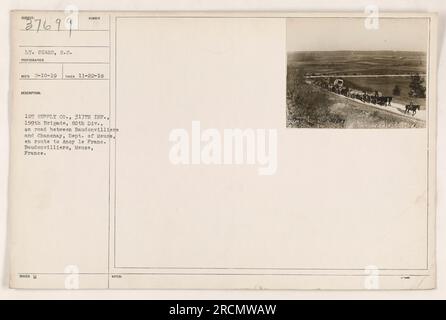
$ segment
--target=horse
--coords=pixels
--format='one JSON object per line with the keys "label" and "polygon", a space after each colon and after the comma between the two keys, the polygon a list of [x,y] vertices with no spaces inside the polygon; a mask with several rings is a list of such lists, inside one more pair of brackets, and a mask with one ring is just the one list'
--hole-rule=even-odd
{"label": "horse", "polygon": [[344,86],[341,90],[341,93],[342,95],[347,97],[348,95],[349,89],[345,87]]}
{"label": "horse", "polygon": [[382,97],[377,97],[377,101],[379,105],[386,106],[391,106],[392,97],[390,96],[380,96]]}
{"label": "horse", "polygon": [[405,108],[405,112],[403,113],[409,113],[411,110],[412,112],[413,117],[415,115],[417,110],[420,110],[420,105],[406,105]]}

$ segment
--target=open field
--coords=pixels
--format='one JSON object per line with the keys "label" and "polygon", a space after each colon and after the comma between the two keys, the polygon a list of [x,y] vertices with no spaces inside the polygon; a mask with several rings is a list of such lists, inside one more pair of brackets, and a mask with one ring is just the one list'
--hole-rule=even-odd
{"label": "open field", "polygon": [[422,52],[392,51],[310,51],[306,52],[292,52],[288,53],[288,67],[293,68],[297,68],[306,74],[312,75],[323,74],[328,75],[330,74],[335,75],[340,74],[347,75],[364,74],[383,75],[390,74],[394,75],[401,74],[412,74],[414,73],[425,74],[426,70],[426,54]]}
{"label": "open field", "polygon": [[[306,75],[310,78],[316,77],[325,76],[333,80],[337,77],[343,78],[347,86],[355,89],[372,92],[376,90],[381,92],[386,96],[393,96],[394,101],[401,104],[407,104],[411,101],[415,104],[420,104],[422,109],[425,109],[425,99],[410,97],[409,95],[411,75],[416,73],[420,75],[425,83],[426,63],[426,57],[425,53],[419,52],[395,51],[313,51],[309,52],[296,52],[288,53],[288,67],[290,71],[295,70]],[[392,93],[396,85],[400,88],[401,93],[397,96]]]}

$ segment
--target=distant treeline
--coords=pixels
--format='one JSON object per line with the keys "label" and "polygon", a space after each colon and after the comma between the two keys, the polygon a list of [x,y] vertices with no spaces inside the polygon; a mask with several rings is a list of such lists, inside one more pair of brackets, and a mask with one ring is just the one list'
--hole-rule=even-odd
{"label": "distant treeline", "polygon": [[308,51],[304,52],[288,52],[288,66],[297,67],[306,73],[323,74],[398,74],[417,73],[422,74],[426,73],[426,53],[422,52],[402,51]]}

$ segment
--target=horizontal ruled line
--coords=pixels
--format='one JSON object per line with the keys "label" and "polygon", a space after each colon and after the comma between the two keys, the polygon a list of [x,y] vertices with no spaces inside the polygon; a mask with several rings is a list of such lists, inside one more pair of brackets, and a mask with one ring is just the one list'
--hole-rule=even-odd
{"label": "horizontal ruled line", "polygon": [[20,29],[20,31],[37,32],[35,33],[42,32],[71,32],[73,33],[78,31],[91,32],[109,32],[108,28],[104,30],[100,29],[91,30],[87,29],[72,29],[71,31],[69,30],[48,30],[40,29],[42,30],[30,29]]}
{"label": "horizontal ruled line", "polygon": [[48,62],[30,61],[21,61],[18,63],[23,64],[109,64],[109,62],[65,62],[67,61],[61,62]]}
{"label": "horizontal ruled line", "polygon": [[[350,274],[318,273],[163,273],[159,272],[131,273],[124,273],[116,271],[117,272],[105,273],[90,273],[86,272],[77,274],[82,275],[147,275],[160,275],[173,276],[177,275],[196,276],[204,276],[209,275],[214,276],[218,275],[219,276],[270,276],[322,276],[345,277],[370,277],[366,274]],[[378,276],[395,277],[426,277],[431,275],[429,274],[381,274]],[[67,273],[17,273],[17,275],[31,275],[54,276],[67,276]]]}
{"label": "horizontal ruled line", "polygon": [[54,79],[39,79],[35,78],[29,79],[19,78],[19,80],[26,81],[49,81],[66,80],[73,80],[86,81],[109,80],[108,78],[94,79],[88,79],[70,78],[66,78],[60,79],[62,78]]}
{"label": "horizontal ruled line", "polygon": [[49,45],[19,45],[19,47],[40,48],[57,48],[61,47],[72,48],[109,48],[109,46],[90,45]]}

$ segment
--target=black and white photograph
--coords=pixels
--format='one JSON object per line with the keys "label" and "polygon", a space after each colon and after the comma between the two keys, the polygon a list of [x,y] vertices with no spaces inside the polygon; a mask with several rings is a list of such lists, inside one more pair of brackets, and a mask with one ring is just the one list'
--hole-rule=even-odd
{"label": "black and white photograph", "polygon": [[[380,18],[376,26],[364,19],[321,18],[317,20],[299,19],[291,19],[287,21],[287,111],[286,127],[291,128],[422,128],[426,127],[427,105],[427,80],[428,19],[416,19]],[[302,30],[313,33],[314,37],[302,37]]]}

